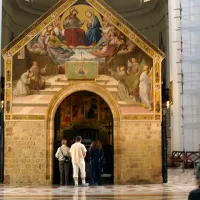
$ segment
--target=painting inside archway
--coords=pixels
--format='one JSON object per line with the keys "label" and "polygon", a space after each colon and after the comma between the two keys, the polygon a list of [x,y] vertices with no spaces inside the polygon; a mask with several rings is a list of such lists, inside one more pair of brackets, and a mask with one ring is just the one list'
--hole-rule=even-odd
{"label": "painting inside archway", "polygon": [[56,18],[54,22],[47,27],[23,48],[13,57],[13,102],[12,113],[27,114],[28,108],[23,108],[23,102],[32,102],[35,106],[30,110],[29,114],[45,112],[47,107],[41,105],[46,101],[51,99],[53,95],[71,80],[94,80],[100,85],[105,86],[119,103],[123,113],[154,113],[153,68],[153,60],[106,19],[96,10],[87,4],[80,3],[74,5],[60,16]]}
{"label": "painting inside archway", "polygon": [[57,129],[57,133],[60,138],[56,138],[62,140],[63,137],[69,137],[70,134],[73,140],[76,135],[77,130],[82,129],[89,129],[98,130],[98,133],[101,139],[104,144],[112,144],[112,135],[109,135],[112,133],[113,119],[112,113],[107,103],[99,96],[93,93],[84,91],[74,93],[66,98],[60,105],[58,109],[57,114],[59,117],[58,121],[59,121],[58,127]]}

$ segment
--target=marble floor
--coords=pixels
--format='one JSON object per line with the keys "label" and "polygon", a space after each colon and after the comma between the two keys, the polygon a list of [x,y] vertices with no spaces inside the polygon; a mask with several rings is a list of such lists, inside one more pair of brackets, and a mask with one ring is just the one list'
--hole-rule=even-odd
{"label": "marble floor", "polygon": [[188,200],[188,194],[191,190],[196,188],[195,178],[194,174],[194,170],[186,170],[183,173],[182,169],[168,169],[168,183],[166,184],[130,185],[109,185],[86,187],[62,186],[55,185],[51,186],[35,186],[31,185],[27,186],[16,186],[6,185],[0,184],[0,200],[37,200],[62,200],[66,199],[79,200]]}

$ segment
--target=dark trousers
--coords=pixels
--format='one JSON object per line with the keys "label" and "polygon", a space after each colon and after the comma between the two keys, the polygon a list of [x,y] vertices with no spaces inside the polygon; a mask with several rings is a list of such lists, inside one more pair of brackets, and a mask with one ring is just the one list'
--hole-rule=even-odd
{"label": "dark trousers", "polygon": [[91,165],[90,172],[90,184],[94,184],[96,180],[97,183],[98,181],[98,185],[102,185],[101,176],[101,164],[99,160],[91,160],[90,165]]}
{"label": "dark trousers", "polygon": [[68,184],[69,182],[69,170],[70,162],[65,163],[64,161],[59,161],[59,165],[60,177],[60,184]]}

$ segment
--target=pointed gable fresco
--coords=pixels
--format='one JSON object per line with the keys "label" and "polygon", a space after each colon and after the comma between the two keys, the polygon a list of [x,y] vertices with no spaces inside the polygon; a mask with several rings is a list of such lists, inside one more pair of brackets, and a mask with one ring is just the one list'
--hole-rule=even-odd
{"label": "pointed gable fresco", "polygon": [[165,54],[149,41],[102,0],[61,0],[50,10],[34,23],[25,31],[5,48],[1,51],[5,61],[5,120],[24,119],[44,120],[50,102],[54,95],[61,90],[63,86],[71,83],[75,84],[82,81],[92,81],[108,90],[118,103],[120,108],[122,119],[131,120],[161,120],[161,63],[165,56]]}

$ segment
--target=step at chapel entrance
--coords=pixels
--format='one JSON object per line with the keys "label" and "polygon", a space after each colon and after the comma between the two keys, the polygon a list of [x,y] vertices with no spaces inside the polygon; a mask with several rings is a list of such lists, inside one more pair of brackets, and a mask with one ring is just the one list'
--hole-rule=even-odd
{"label": "step at chapel entrance", "polygon": [[[113,117],[110,109],[107,103],[99,96],[93,93],[85,91],[81,91],[72,94],[65,99],[60,105],[57,110],[55,118],[54,133],[54,156],[57,149],[61,144],[61,139],[67,139],[69,148],[74,142],[76,136],[80,135],[83,140],[82,142],[85,146],[88,151],[92,141],[96,139],[101,140],[104,152],[104,157],[102,165],[102,178],[103,184],[112,184],[114,179],[114,160],[113,147],[114,149],[113,140]],[[59,169],[58,160],[54,158],[54,169],[53,184],[59,184]],[[85,158],[86,166],[86,179],[89,183],[90,175],[90,163],[89,152]],[[70,183],[73,184],[72,171],[72,167],[71,165],[70,176]]]}

